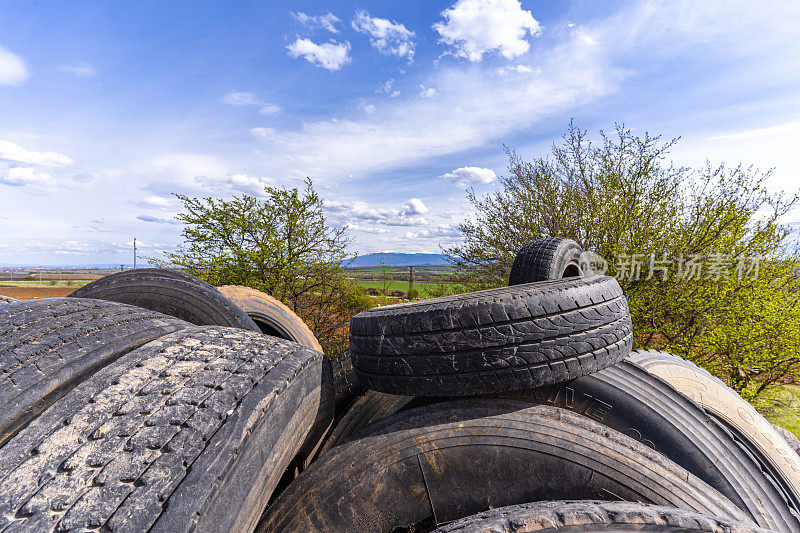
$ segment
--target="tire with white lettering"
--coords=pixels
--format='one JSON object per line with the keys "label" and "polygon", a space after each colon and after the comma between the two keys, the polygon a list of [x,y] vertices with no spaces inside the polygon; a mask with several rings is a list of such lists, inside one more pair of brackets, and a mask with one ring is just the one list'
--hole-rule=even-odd
{"label": "tire with white lettering", "polygon": [[324,355],[295,343],[239,329],[209,326],[187,328],[146,344],[106,366],[67,393],[0,449],[0,528],[10,530],[77,530],[173,532],[190,531],[250,531],[254,528],[282,474],[303,445],[316,420],[320,406]]}
{"label": "tire with white lettering", "polygon": [[88,284],[72,293],[68,297],[92,298],[129,304],[176,317],[196,325],[215,325],[232,327],[254,331],[261,331],[248,315],[215,288],[200,280],[194,281],[185,274],[172,271],[164,271],[164,276],[158,269],[142,269],[122,272],[107,276]]}
{"label": "tire with white lettering", "polygon": [[99,369],[138,347],[172,332],[191,327],[189,323],[173,317],[128,305],[97,300],[65,298],[54,298],[15,302],[0,306],[0,367],[4,379],[0,380],[0,446],[7,441],[28,423],[79,383],[88,378]]}
{"label": "tire with white lettering", "polygon": [[749,524],[727,520],[712,516],[673,508],[630,502],[584,501],[552,501],[527,503],[494,509],[461,519],[436,529],[434,533],[529,533],[539,531],[604,531],[608,532],[637,531],[681,533],[767,533],[766,529],[756,528]]}
{"label": "tire with white lettering", "polygon": [[564,408],[591,418],[639,441],[663,455],[712,486],[740,508],[759,526],[775,531],[800,531],[800,502],[793,497],[790,487],[766,468],[746,445],[713,417],[661,379],[630,362],[624,361],[614,366],[565,384],[555,385],[508,394],[501,397]]}
{"label": "tire with white lettering", "polygon": [[709,413],[724,422],[733,432],[752,447],[753,452],[764,465],[764,469],[773,473],[792,494],[794,501],[800,501],[800,457],[783,437],[753,406],[720,380],[693,363],[667,352],[655,350],[635,350],[629,355],[629,360],[645,369],[649,373],[662,379],[678,391],[694,401]]}
{"label": "tire with white lettering", "polygon": [[610,277],[598,276],[551,280],[374,308],[353,316],[350,329],[350,351],[356,375],[367,388],[391,394],[437,396],[471,395],[516,390],[562,382],[595,372],[619,361],[631,350],[632,328],[627,302],[617,281]]}
{"label": "tire with white lettering", "polygon": [[495,507],[534,501],[569,499],[599,499],[637,501],[684,509],[746,522],[746,515],[712,487],[639,442],[583,416],[558,408],[508,400],[486,399],[462,399],[457,401],[437,403],[401,412],[373,423],[345,443],[324,454],[294,481],[271,505],[257,531],[283,532],[310,531],[423,531]]}
{"label": "tire with white lettering", "polygon": [[247,314],[253,320],[263,333],[294,341],[315,350],[323,351],[318,341],[313,333],[301,318],[279,300],[263,292],[248,287],[233,285],[218,286],[219,291]]}
{"label": "tire with white lettering", "polygon": [[509,280],[509,286],[554,279],[587,275],[591,272],[590,266],[584,257],[584,250],[573,240],[562,237],[549,237],[536,240],[526,244],[518,252],[512,265]]}

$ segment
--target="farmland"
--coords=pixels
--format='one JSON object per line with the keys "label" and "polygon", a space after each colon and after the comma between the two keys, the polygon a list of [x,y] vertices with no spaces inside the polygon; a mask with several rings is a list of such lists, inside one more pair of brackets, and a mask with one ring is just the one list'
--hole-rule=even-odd
{"label": "farmland", "polygon": [[347,276],[355,280],[373,295],[387,293],[391,295],[393,291],[402,291],[405,295],[411,287],[418,292],[417,298],[429,298],[447,291],[447,289],[455,285],[454,277],[455,272],[452,266],[445,266],[417,265],[419,266],[406,266],[384,267],[378,266],[350,268],[346,268]]}

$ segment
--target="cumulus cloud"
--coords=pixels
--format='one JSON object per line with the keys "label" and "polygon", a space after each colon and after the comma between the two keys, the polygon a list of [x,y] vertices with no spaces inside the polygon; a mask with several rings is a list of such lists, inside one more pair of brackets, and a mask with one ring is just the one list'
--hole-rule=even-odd
{"label": "cumulus cloud", "polygon": [[497,68],[496,72],[501,75],[508,75],[513,73],[520,74],[528,74],[541,70],[539,69],[535,70],[526,65],[520,64],[519,65]]}
{"label": "cumulus cloud", "polygon": [[350,57],[349,53],[351,47],[349,42],[339,43],[333,41],[326,43],[318,44],[306,38],[298,38],[296,41],[287,47],[290,56],[296,58],[301,56],[314,65],[333,71],[338,71],[346,64],[350,62]]}
{"label": "cumulus cloud", "polygon": [[403,207],[400,214],[413,216],[414,215],[422,215],[427,213],[431,210],[418,198],[411,198]]}
{"label": "cumulus cloud", "polygon": [[466,58],[474,62],[481,61],[484,54],[496,51],[509,60],[526,53],[531,46],[525,37],[539,35],[542,27],[529,11],[523,10],[519,0],[458,0],[455,4],[441,13],[444,20],[436,23],[433,27],[441,36],[439,41],[450,46],[454,55]]}
{"label": "cumulus cloud", "polygon": [[56,68],[57,71],[81,77],[94,77],[97,73],[95,68],[90,64],[82,61],[78,61],[68,65],[63,65]]}
{"label": "cumulus cloud", "polygon": [[277,115],[281,112],[281,107],[277,105],[264,101],[257,97],[254,93],[248,92],[231,92],[223,97],[223,102],[230,105],[241,106],[254,106],[258,108],[260,114],[272,116]]}
{"label": "cumulus cloud", "polygon": [[54,182],[49,174],[30,167],[10,167],[0,174],[0,184],[17,187],[50,185]]}
{"label": "cumulus cloud", "polygon": [[404,237],[408,239],[422,239],[438,237],[461,237],[461,232],[458,224],[454,223],[452,224],[446,224],[415,231],[405,232]]}
{"label": "cumulus cloud", "polygon": [[217,192],[223,191],[233,193],[243,193],[255,196],[260,196],[264,195],[264,189],[274,183],[271,178],[259,176],[252,176],[245,174],[228,174],[220,176],[196,176],[194,179],[197,184],[203,188]]}
{"label": "cumulus cloud", "polygon": [[325,15],[311,16],[301,12],[289,12],[298,22],[311,29],[320,28],[338,35],[339,31],[334,25],[341,20],[330,12]]}
{"label": "cumulus cloud", "polygon": [[441,177],[449,180],[463,188],[477,184],[487,184],[493,182],[497,177],[493,170],[486,168],[471,166],[465,166],[444,174]]}
{"label": "cumulus cloud", "polygon": [[263,141],[267,140],[276,135],[276,131],[274,129],[266,127],[255,127],[250,130],[252,136],[258,139]]}
{"label": "cumulus cloud", "polygon": [[332,215],[335,220],[347,225],[368,223],[389,226],[420,226],[429,223],[421,215],[426,213],[430,210],[422,201],[416,198],[412,198],[398,209],[390,208],[372,208],[367,203],[359,201],[348,202],[325,200],[324,205],[325,210]]}
{"label": "cumulus cloud", "polygon": [[429,86],[427,89],[424,85],[420,85],[420,89],[419,94],[422,98],[433,98],[437,96],[438,95],[438,91],[434,88],[430,88]]}
{"label": "cumulus cloud", "polygon": [[10,141],[0,140],[0,160],[9,161],[47,167],[64,167],[73,164],[72,159],[65,155],[57,152],[51,151],[40,152],[28,150]]}
{"label": "cumulus cloud", "polygon": [[357,12],[351,24],[353,29],[370,37],[370,44],[381,53],[387,55],[393,55],[400,58],[406,58],[411,62],[415,52],[415,44],[412,39],[416,35],[402,24],[382,18],[372,17],[366,11],[362,10]]}
{"label": "cumulus cloud", "polygon": [[20,85],[28,79],[29,74],[23,60],[15,54],[0,46],[0,85]]}
{"label": "cumulus cloud", "polygon": [[401,94],[401,90],[393,90],[394,79],[391,78],[388,80],[375,91],[376,93],[381,94],[385,94],[392,98],[395,98]]}
{"label": "cumulus cloud", "polygon": [[362,108],[367,114],[371,114],[375,112],[376,108],[376,106],[372,104],[362,104]]}

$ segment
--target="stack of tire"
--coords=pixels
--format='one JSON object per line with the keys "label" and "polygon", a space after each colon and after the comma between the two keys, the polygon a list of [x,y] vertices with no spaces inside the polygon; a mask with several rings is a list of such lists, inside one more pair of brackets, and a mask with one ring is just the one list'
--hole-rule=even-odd
{"label": "stack of tire", "polygon": [[660,351],[631,351],[632,327],[626,300],[617,282],[610,277],[585,275],[589,269],[579,246],[566,238],[536,240],[521,250],[513,266],[509,287],[376,308],[356,316],[351,323],[350,352],[335,359],[336,418],[313,464],[286,487],[268,509],[259,531],[714,531],[800,531],[800,459],[785,440],[746,402],[718,380],[692,364]]}
{"label": "stack of tire", "polygon": [[0,528],[4,531],[253,531],[271,496],[309,463],[334,417],[331,364],[320,351],[294,341],[292,331],[261,333],[269,324],[269,312],[257,322],[219,290],[194,277],[164,270],[144,269],[107,276],[80,289],[67,298],[0,302],[0,505]]}

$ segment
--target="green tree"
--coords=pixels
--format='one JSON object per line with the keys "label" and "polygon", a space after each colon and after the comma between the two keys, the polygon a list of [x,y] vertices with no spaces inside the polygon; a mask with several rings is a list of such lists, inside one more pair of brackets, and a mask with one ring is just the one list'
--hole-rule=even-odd
{"label": "green tree", "polygon": [[[617,277],[627,296],[633,317],[636,346],[666,349],[690,359],[717,373],[745,396],[754,396],[781,379],[800,375],[800,310],[798,306],[798,254],[790,242],[791,230],[781,219],[795,205],[798,197],[767,191],[764,181],[771,175],[752,168],[706,165],[696,170],[671,164],[666,158],[677,139],[665,142],[646,133],[639,137],[621,125],[611,134],[601,133],[597,145],[571,123],[560,144],[554,144],[550,155],[527,161],[508,149],[509,167],[496,192],[479,198],[472,190],[468,194],[477,216],[462,224],[463,243],[446,250],[459,270],[461,281],[473,289],[505,285],[515,254],[523,244],[548,235],[573,238],[587,250],[598,254],[609,263],[607,274]],[[692,262],[700,264],[699,276],[686,276]]]}
{"label": "green tree", "polygon": [[332,357],[346,350],[349,320],[355,314],[372,305],[361,289],[345,276],[343,265],[347,262],[350,240],[345,229],[328,226],[322,210],[322,200],[308,179],[303,190],[266,187],[264,200],[250,195],[235,196],[230,199],[199,198],[177,195],[184,209],[176,218],[184,224],[182,234],[184,242],[174,251],[165,253],[168,265],[183,269],[215,285],[235,284],[252,287],[274,296],[290,306],[312,329],[326,353]]}

